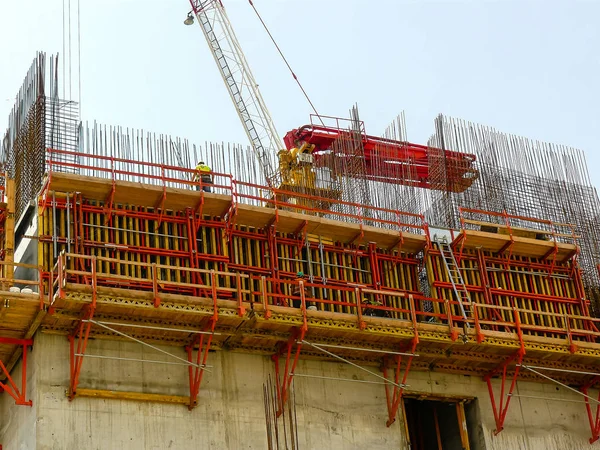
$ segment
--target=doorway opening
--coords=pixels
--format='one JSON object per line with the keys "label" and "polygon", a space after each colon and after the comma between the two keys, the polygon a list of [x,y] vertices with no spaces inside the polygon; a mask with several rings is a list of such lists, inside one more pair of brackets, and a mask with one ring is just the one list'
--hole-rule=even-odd
{"label": "doorway opening", "polygon": [[459,399],[438,397],[434,398],[406,396],[403,403],[406,432],[411,450],[485,450],[485,443],[476,399]]}

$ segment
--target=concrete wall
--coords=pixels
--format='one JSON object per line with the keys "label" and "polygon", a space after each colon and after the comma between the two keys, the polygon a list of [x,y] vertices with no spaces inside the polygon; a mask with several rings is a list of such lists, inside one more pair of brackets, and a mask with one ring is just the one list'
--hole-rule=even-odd
{"label": "concrete wall", "polygon": [[[267,357],[221,351],[209,355],[212,373],[206,373],[200,390],[199,406],[191,412],[179,405],[82,398],[69,402],[65,395],[69,374],[68,343],[65,337],[41,334],[37,336],[31,364],[29,392],[34,401],[34,408],[10,406],[10,398],[5,394],[0,397],[0,441],[4,449],[176,449],[266,449],[267,443],[263,401],[263,383],[272,372],[272,362]],[[381,385],[322,380],[297,377],[294,382],[300,449],[406,449],[402,419],[389,428],[385,426],[387,415],[384,390]],[[483,437],[488,450],[510,449],[547,450],[588,449],[589,429],[584,405],[580,403],[554,402],[514,398],[508,413],[504,431],[493,437],[494,422],[486,385],[478,378],[429,372],[412,372],[409,377],[410,390],[477,397]],[[86,358],[83,365],[80,387],[127,390],[186,395],[187,373],[184,367]],[[91,341],[87,353],[111,356],[168,360],[165,356],[135,344],[113,341]],[[364,374],[348,365],[301,360],[296,373],[346,378],[367,379]],[[521,382],[518,387],[521,394],[575,400],[582,399],[567,390],[550,385]]]}

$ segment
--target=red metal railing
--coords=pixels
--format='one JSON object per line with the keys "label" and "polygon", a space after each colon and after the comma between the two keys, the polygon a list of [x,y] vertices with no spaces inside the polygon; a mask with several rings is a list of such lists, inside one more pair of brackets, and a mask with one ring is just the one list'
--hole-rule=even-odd
{"label": "red metal railing", "polygon": [[[162,293],[181,292],[186,289],[195,298],[219,299],[237,310],[242,317],[248,304],[262,304],[267,318],[271,316],[273,307],[285,307],[285,311],[300,311],[303,315],[310,314],[309,306],[315,306],[317,311],[327,311],[340,314],[340,318],[353,316],[363,330],[371,317],[391,320],[390,325],[405,323],[429,323],[447,327],[449,335],[456,339],[458,330],[466,325],[474,330],[479,343],[486,339],[486,330],[493,326],[508,337],[517,335],[522,342],[523,335],[534,334],[566,339],[574,349],[577,340],[600,337],[600,332],[585,327],[585,322],[600,325],[600,319],[574,314],[560,314],[505,306],[471,303],[472,317],[465,318],[457,312],[458,302],[399,291],[370,289],[364,286],[334,286],[310,282],[305,280],[286,280],[228,272],[124,261],[107,258],[63,253],[59,257],[53,277],[53,290],[58,297],[64,296],[64,288],[68,282],[100,287],[133,287],[138,290],[154,292],[154,307],[160,307]],[[146,267],[146,276],[127,277],[102,271],[100,262],[117,262],[123,265]],[[191,279],[202,274],[204,279],[192,282],[178,282],[161,278],[161,269],[181,272]],[[310,292],[312,287],[336,292],[335,298],[316,298],[304,292],[304,287]],[[541,325],[532,324],[530,318],[532,314],[541,319],[551,317],[551,324]],[[481,319],[493,316],[485,311],[496,310],[501,320]],[[250,278],[254,280],[259,290],[251,289],[249,285]],[[72,267],[82,267],[76,260],[86,260],[85,269]],[[425,308],[425,302],[430,302],[434,308]]]}
{"label": "red metal railing", "polygon": [[[509,235],[513,236],[513,229],[517,229],[547,236],[550,236],[553,241],[557,243],[557,238],[571,239],[574,245],[579,237],[576,233],[576,225],[569,223],[562,223],[549,220],[510,214],[505,211],[499,212],[475,209],[471,208],[459,207],[460,221],[462,229],[466,229],[471,225],[486,225],[505,227]],[[475,215],[492,217],[501,219],[501,223],[473,220],[468,218],[469,215]],[[531,223],[540,227],[539,228],[519,227],[519,222],[524,223]]]}
{"label": "red metal railing", "polygon": [[[197,171],[193,169],[162,164],[136,161],[119,158],[52,149],[47,149],[48,178],[46,188],[51,183],[52,173],[65,171],[63,169],[76,169],[91,172],[91,176],[110,179],[114,186],[117,181],[127,181],[127,177],[144,183],[162,186],[165,190],[172,187],[201,190],[204,186],[232,196],[235,203],[252,203],[270,207],[276,210],[297,210],[310,214],[326,215],[338,220],[354,220],[361,225],[367,222],[388,228],[403,230],[408,229],[414,233],[427,235],[427,227],[423,215],[365,205],[324,197],[283,190],[234,179],[230,174],[211,172],[213,183],[203,183],[200,177],[194,180]],[[310,200],[312,204],[323,204],[340,205],[350,209],[357,209],[355,214],[298,204],[291,204],[278,199],[287,197]],[[76,163],[62,159],[56,160],[55,155],[67,155],[79,158],[84,162]],[[135,167],[136,170],[128,170],[119,167]],[[368,210],[370,214],[366,215],[362,212]]]}

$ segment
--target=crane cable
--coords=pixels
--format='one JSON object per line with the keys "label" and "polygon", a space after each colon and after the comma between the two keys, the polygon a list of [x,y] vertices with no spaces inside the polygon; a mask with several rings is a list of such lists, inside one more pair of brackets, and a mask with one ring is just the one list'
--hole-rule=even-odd
{"label": "crane cable", "polygon": [[312,108],[315,114],[319,119],[322,125],[325,126],[323,121],[302,85],[287,60],[261,16],[254,5],[252,0],[249,0],[249,2],[257,16],[283,60],[288,68],[294,79],[297,83],[306,99]]}

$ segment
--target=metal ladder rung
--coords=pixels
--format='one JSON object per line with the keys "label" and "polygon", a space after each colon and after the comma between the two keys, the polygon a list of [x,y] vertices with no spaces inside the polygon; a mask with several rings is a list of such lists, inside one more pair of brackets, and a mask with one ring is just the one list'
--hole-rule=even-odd
{"label": "metal ladder rung", "polygon": [[[446,270],[450,278],[451,284],[462,314],[466,321],[467,317],[467,309],[470,313],[472,303],[458,264],[453,254],[451,246],[447,242],[445,237],[440,240],[434,239],[438,244]],[[468,328],[469,326],[467,322],[465,324]]]}

